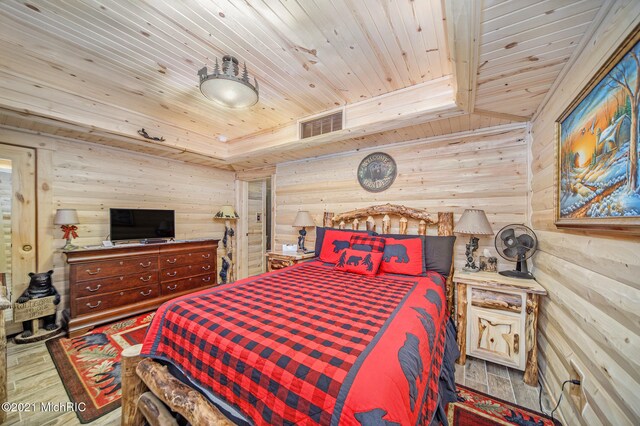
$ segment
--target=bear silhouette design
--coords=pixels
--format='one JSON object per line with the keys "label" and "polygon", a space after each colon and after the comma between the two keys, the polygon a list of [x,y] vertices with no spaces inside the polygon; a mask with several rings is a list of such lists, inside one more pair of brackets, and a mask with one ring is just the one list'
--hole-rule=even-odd
{"label": "bear silhouette design", "polygon": [[357,266],[359,265],[361,260],[362,260],[362,257],[353,255],[349,257],[349,258],[347,261],[347,265],[352,265]]}
{"label": "bear silhouette design", "polygon": [[349,248],[351,242],[347,241],[336,240],[332,243],[334,246],[333,252],[336,253],[338,253],[343,249]]}
{"label": "bear silhouette design", "polygon": [[386,262],[390,262],[396,256],[396,263],[408,263],[410,259],[406,251],[406,246],[399,244],[392,244],[386,246],[384,250],[383,260]]}
{"label": "bear silhouette design", "polygon": [[367,254],[369,255],[366,255],[362,263],[366,266],[366,270],[370,272],[373,271],[373,266],[374,266],[371,258],[371,254]]}
{"label": "bear silhouette design", "polygon": [[[56,305],[60,303],[60,296],[58,292],[52,284],[51,274],[55,271],[50,270],[45,273],[28,273],[31,279],[28,287],[16,301],[16,303],[25,303],[32,299],[36,299],[51,296],[55,296],[53,303]],[[47,330],[53,330],[57,327],[55,322],[56,318],[56,313],[48,316],[44,317],[44,328]],[[32,324],[30,320],[23,322],[24,331],[20,336],[24,338],[29,337],[33,335]]]}
{"label": "bear silhouette design", "polygon": [[394,422],[389,421],[383,418],[387,413],[384,409],[376,408],[366,412],[356,413],[355,417],[361,425],[366,426],[400,426],[400,423]]}
{"label": "bear silhouette design", "polygon": [[412,413],[415,409],[416,402],[418,398],[418,391],[417,384],[418,378],[422,383],[422,375],[423,365],[419,349],[419,339],[414,335],[410,333],[406,333],[406,339],[404,345],[398,350],[398,357],[401,368],[408,383],[409,387],[410,406]]}

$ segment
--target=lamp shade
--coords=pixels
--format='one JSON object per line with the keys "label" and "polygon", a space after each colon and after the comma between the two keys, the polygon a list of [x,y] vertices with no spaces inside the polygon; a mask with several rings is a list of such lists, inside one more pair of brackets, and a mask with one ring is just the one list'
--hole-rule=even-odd
{"label": "lamp shade", "polygon": [[71,225],[79,223],[77,212],[75,209],[57,209],[56,214],[54,220],[54,225]]}
{"label": "lamp shade", "polygon": [[238,219],[239,217],[237,213],[235,211],[234,207],[230,205],[223,205],[219,211],[215,214],[214,218],[219,219],[224,219],[228,220],[233,219]]}
{"label": "lamp shade", "polygon": [[314,227],[316,226],[314,221],[308,211],[298,211],[296,217],[292,226],[295,227]]}
{"label": "lamp shade", "polygon": [[458,234],[477,235],[493,235],[493,231],[484,211],[477,209],[466,209],[463,213],[460,219],[454,228],[454,232]]}

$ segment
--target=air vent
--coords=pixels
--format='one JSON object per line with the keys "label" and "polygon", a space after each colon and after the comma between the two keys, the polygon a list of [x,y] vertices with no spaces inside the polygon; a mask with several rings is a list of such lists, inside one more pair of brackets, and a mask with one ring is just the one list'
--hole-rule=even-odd
{"label": "air vent", "polygon": [[312,137],[336,131],[342,129],[343,121],[343,111],[339,111],[331,114],[316,118],[300,123],[301,127],[300,129],[301,139]]}

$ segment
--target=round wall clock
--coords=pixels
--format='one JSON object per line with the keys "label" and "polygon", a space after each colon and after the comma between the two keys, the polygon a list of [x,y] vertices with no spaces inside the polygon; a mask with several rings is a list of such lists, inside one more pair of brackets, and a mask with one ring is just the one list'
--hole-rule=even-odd
{"label": "round wall clock", "polygon": [[360,185],[366,190],[370,192],[381,192],[389,188],[395,180],[397,173],[397,167],[395,161],[387,154],[381,152],[377,152],[369,155],[364,158],[359,165],[357,174]]}

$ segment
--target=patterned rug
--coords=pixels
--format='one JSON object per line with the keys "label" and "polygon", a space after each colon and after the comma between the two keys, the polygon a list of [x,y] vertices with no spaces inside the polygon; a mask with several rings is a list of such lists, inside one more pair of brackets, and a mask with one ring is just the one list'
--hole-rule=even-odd
{"label": "patterned rug", "polygon": [[120,353],[127,347],[142,343],[148,326],[155,313],[151,313],[96,328],[87,334],[72,339],[62,338],[47,341],[46,344],[71,401],[75,403],[86,403],[86,411],[76,411],[80,423],[88,423],[104,415],[120,406],[121,393],[120,370]]}
{"label": "patterned rug", "polygon": [[458,384],[456,384],[460,396],[464,401],[454,403],[450,403],[447,407],[447,415],[450,426],[467,426],[469,425],[478,426],[513,425],[526,426],[561,426],[560,422],[553,420],[547,416],[506,401],[491,396]]}

